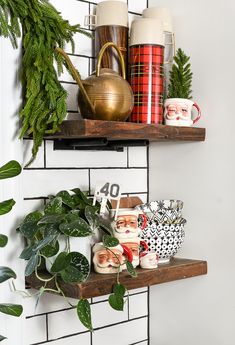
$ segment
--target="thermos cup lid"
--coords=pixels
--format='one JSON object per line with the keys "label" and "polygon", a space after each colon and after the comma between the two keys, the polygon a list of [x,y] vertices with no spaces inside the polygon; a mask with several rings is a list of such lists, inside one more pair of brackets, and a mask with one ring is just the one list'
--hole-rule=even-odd
{"label": "thermos cup lid", "polygon": [[96,13],[97,20],[96,22],[96,26],[114,25],[118,25],[128,27],[128,10],[127,3],[126,3],[122,1],[116,1],[104,1],[100,2],[97,4]]}
{"label": "thermos cup lid", "polygon": [[130,46],[136,45],[149,44],[154,44],[164,46],[164,37],[163,26],[161,20],[157,19],[147,18],[140,18],[133,21],[131,26],[130,37]]}
{"label": "thermos cup lid", "polygon": [[173,32],[172,19],[169,9],[164,7],[150,7],[143,10],[143,17],[145,18],[149,18],[160,19],[162,22],[163,26],[163,30],[169,32]]}

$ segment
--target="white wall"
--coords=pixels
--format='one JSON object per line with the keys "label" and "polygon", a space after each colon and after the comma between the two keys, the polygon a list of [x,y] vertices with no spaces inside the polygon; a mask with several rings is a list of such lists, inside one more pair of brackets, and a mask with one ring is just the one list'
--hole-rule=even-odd
{"label": "white wall", "polygon": [[194,100],[198,102],[202,110],[202,118],[198,125],[207,128],[207,137],[205,143],[188,143],[152,144],[150,152],[150,199],[179,198],[185,202],[184,214],[188,221],[186,229],[186,239],[179,256],[208,260],[209,275],[157,286],[151,288],[151,344],[168,345],[197,344],[230,345],[235,344],[234,322],[235,318],[235,299],[234,295],[235,279],[235,268],[234,247],[235,235],[234,226],[235,184],[234,180],[235,166],[234,150],[235,142],[234,127],[235,123],[234,108],[235,45],[234,40],[235,24],[234,20],[235,10],[235,2],[231,0],[219,1],[187,0],[150,0],[149,6],[165,6],[170,8],[174,21],[177,45],[190,55],[194,74],[193,81],[193,90]]}

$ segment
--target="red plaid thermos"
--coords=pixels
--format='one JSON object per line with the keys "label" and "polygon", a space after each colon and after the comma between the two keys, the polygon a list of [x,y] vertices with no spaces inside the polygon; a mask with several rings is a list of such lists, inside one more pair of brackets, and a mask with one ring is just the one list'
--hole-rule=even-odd
{"label": "red plaid thermos", "polygon": [[151,123],[160,124],[163,122],[163,105],[164,83],[164,45],[162,25],[160,21],[146,18],[142,18],[132,22],[130,45],[130,82],[134,95],[134,106],[131,117],[132,122],[144,123],[151,124]]}

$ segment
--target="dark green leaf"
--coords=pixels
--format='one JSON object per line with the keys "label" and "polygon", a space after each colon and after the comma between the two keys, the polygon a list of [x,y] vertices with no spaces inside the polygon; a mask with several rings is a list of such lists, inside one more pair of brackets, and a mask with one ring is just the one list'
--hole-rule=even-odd
{"label": "dark green leaf", "polygon": [[3,303],[5,304],[0,304],[0,312],[6,314],[13,316],[18,317],[22,314],[23,310],[23,307],[21,305],[13,304],[7,304]]}
{"label": "dark green leaf", "polygon": [[103,237],[103,242],[104,246],[109,247],[114,247],[118,245],[119,244],[119,240],[116,238],[115,238],[112,236],[105,234]]}
{"label": "dark green leaf", "polygon": [[40,253],[46,257],[48,258],[53,256],[57,254],[59,250],[59,243],[57,240],[54,245],[51,244],[46,246],[40,250]]}
{"label": "dark green leaf", "polygon": [[28,222],[33,222],[31,221],[38,222],[42,217],[42,213],[38,211],[34,211],[34,212],[29,213],[25,218],[23,222],[23,223]]}
{"label": "dark green leaf", "polygon": [[62,205],[62,198],[60,197],[55,197],[45,206],[44,211],[46,215],[50,215],[61,214],[63,210]]}
{"label": "dark green leaf", "polygon": [[64,270],[60,272],[62,278],[65,283],[79,283],[85,281],[85,278],[82,272],[80,271],[75,267],[70,265]]}
{"label": "dark green leaf", "polygon": [[76,219],[78,220],[68,223],[64,223],[60,224],[59,228],[65,235],[73,237],[85,237],[91,235],[92,233],[91,229],[87,222],[81,218]]}
{"label": "dark green leaf", "polygon": [[109,303],[112,308],[118,311],[123,311],[124,305],[124,301],[123,296],[118,295],[114,294],[111,294],[109,297]]}
{"label": "dark green leaf", "polygon": [[38,265],[39,261],[39,257],[38,253],[34,253],[36,254],[32,256],[29,260],[25,269],[25,276],[28,276],[32,274],[35,270]]}
{"label": "dark green leaf", "polygon": [[39,231],[40,227],[37,223],[37,221],[30,221],[22,223],[19,229],[23,236],[24,236],[28,239],[33,239],[33,238],[36,234]]}
{"label": "dark green leaf", "polygon": [[40,251],[42,249],[50,243],[56,238],[55,234],[54,236],[48,236],[44,238],[40,241],[35,244],[35,246],[34,251],[37,252],[35,251]]}
{"label": "dark green leaf", "polygon": [[57,196],[61,197],[62,201],[64,204],[72,209],[76,206],[75,205],[74,201],[72,197],[69,193],[68,191],[61,191],[55,196]]}
{"label": "dark green leaf", "polygon": [[0,215],[2,215],[6,214],[11,211],[12,207],[15,205],[15,201],[12,199],[8,199],[10,200],[6,200],[0,203]]}
{"label": "dark green leaf", "polygon": [[99,222],[99,217],[96,213],[96,211],[93,206],[86,206],[85,209],[85,216],[88,221],[90,226],[93,232],[94,231],[99,227],[100,220]]}
{"label": "dark green leaf", "polygon": [[63,220],[65,216],[63,215],[58,214],[56,215],[46,215],[43,217],[42,217],[38,223],[39,224],[50,224],[59,223]]}
{"label": "dark green leaf", "polygon": [[86,193],[82,192],[79,188],[74,188],[76,189],[72,189],[72,190],[81,201],[82,201],[87,205],[92,205],[92,199],[89,199],[87,196],[88,193]]}
{"label": "dark green leaf", "polygon": [[56,258],[54,263],[53,264],[51,268],[51,272],[56,273],[57,273],[63,270],[67,267],[69,266],[71,260],[69,256],[70,255],[65,252],[61,252]]}
{"label": "dark green leaf", "polygon": [[6,246],[8,242],[8,237],[2,234],[0,234],[0,247],[2,248]]}
{"label": "dark green leaf", "polygon": [[60,235],[59,227],[58,224],[54,223],[56,224],[46,224],[44,230],[44,237],[52,236],[56,236]]}
{"label": "dark green leaf", "polygon": [[118,295],[122,297],[125,295],[126,290],[125,286],[121,285],[123,284],[117,283],[116,283],[113,288],[113,291],[115,295]]}
{"label": "dark green leaf", "polygon": [[7,338],[1,335],[0,336],[0,342],[6,339],[7,339]]}
{"label": "dark green leaf", "polygon": [[31,246],[26,246],[28,247],[24,248],[20,255],[20,258],[25,260],[29,260],[31,257],[31,256],[35,254],[34,251],[36,246],[34,245],[29,245]]}
{"label": "dark green leaf", "polygon": [[21,168],[20,164],[16,161],[12,160],[0,168],[0,179],[4,179],[14,177],[20,174],[21,170]]}
{"label": "dark green leaf", "polygon": [[126,267],[128,271],[132,277],[137,277],[137,274],[131,262],[130,261],[126,261]]}
{"label": "dark green leaf", "polygon": [[66,215],[64,219],[66,223],[70,223],[76,221],[79,217],[80,213],[81,212],[77,210],[73,210],[67,214]]}
{"label": "dark green leaf", "polygon": [[76,267],[83,275],[83,281],[84,281],[88,278],[90,271],[90,266],[88,261],[86,257],[82,254],[78,252],[72,252],[68,254],[68,255],[70,259],[70,265]]}
{"label": "dark green leaf", "polygon": [[13,278],[14,278],[15,280],[16,276],[15,272],[11,269],[7,267],[1,266],[0,267],[0,283],[2,283],[7,280]]}
{"label": "dark green leaf", "polygon": [[93,330],[92,322],[91,317],[91,309],[88,300],[84,299],[82,299],[78,302],[77,307],[77,314],[80,321],[85,327],[91,331]]}

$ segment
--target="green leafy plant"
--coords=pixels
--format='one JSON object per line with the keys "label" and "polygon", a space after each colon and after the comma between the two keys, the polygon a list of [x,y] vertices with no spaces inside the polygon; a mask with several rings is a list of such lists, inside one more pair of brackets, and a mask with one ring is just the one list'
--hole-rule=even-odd
{"label": "green leafy plant", "polygon": [[52,134],[59,130],[59,126],[67,114],[66,100],[67,94],[58,80],[57,74],[54,66],[54,62],[57,66],[58,75],[62,72],[64,63],[60,54],[56,52],[55,47],[64,48],[66,43],[70,43],[74,52],[74,46],[73,35],[76,33],[81,33],[91,37],[88,33],[80,28],[80,25],[70,25],[68,21],[64,20],[56,9],[46,0],[0,0],[0,36],[11,38],[10,39],[14,48],[17,48],[17,38],[21,36],[21,27],[23,34],[23,54],[22,79],[25,92],[25,103],[23,108],[20,113],[22,124],[20,135],[20,139],[25,135],[32,135],[34,141],[34,145],[32,151],[32,158],[28,165],[34,160],[45,134]]}
{"label": "green leafy plant", "polygon": [[[19,163],[15,161],[11,161],[6,164],[0,168],[0,180],[14,177],[21,173],[21,167]],[[23,309],[21,305],[8,303],[0,303],[0,312],[6,314],[13,316],[19,317],[22,313]],[[0,266],[0,284],[10,279],[16,279],[16,274],[10,267]],[[6,214],[10,212],[15,203],[14,199],[11,199],[0,202],[0,215]],[[4,234],[0,234],[0,249],[6,246],[8,241],[8,237]],[[5,336],[0,335],[0,342],[7,338],[3,337]]]}
{"label": "green leafy plant", "polygon": [[[38,301],[44,292],[52,292],[60,294],[65,297],[61,283],[82,283],[88,278],[91,268],[87,259],[83,254],[70,250],[70,242],[73,237],[83,237],[90,236],[98,231],[102,233],[104,246],[109,250],[119,244],[118,240],[112,236],[111,221],[103,219],[99,214],[100,208],[100,204],[93,205],[91,200],[86,193],[82,192],[78,187],[70,191],[61,191],[54,196],[50,197],[48,203],[44,206],[43,210],[38,210],[31,213],[26,216],[18,229],[25,239],[27,244],[20,256],[20,258],[28,261],[25,270],[25,277],[35,273],[37,279],[42,282],[42,286],[38,294]],[[81,299],[76,305],[77,314],[82,324],[90,330],[92,330],[91,314],[89,302],[85,299]],[[114,286],[114,291],[110,298],[110,304],[115,310],[123,310],[125,288],[120,285],[118,272],[117,277],[117,285]],[[50,262],[51,259],[50,278],[44,277],[40,270],[45,262]],[[60,248],[60,241],[62,237],[66,242],[66,249]],[[133,267],[130,262],[128,268],[133,276]],[[47,287],[53,283],[54,288]]]}
{"label": "green leafy plant", "polygon": [[192,84],[192,78],[193,74],[191,71],[190,57],[185,54],[181,48],[179,48],[176,53],[176,54],[173,59],[174,60],[173,64],[172,69],[170,72],[170,82],[168,88],[168,94],[167,98],[180,98],[191,99],[192,97],[192,92],[191,88]]}

